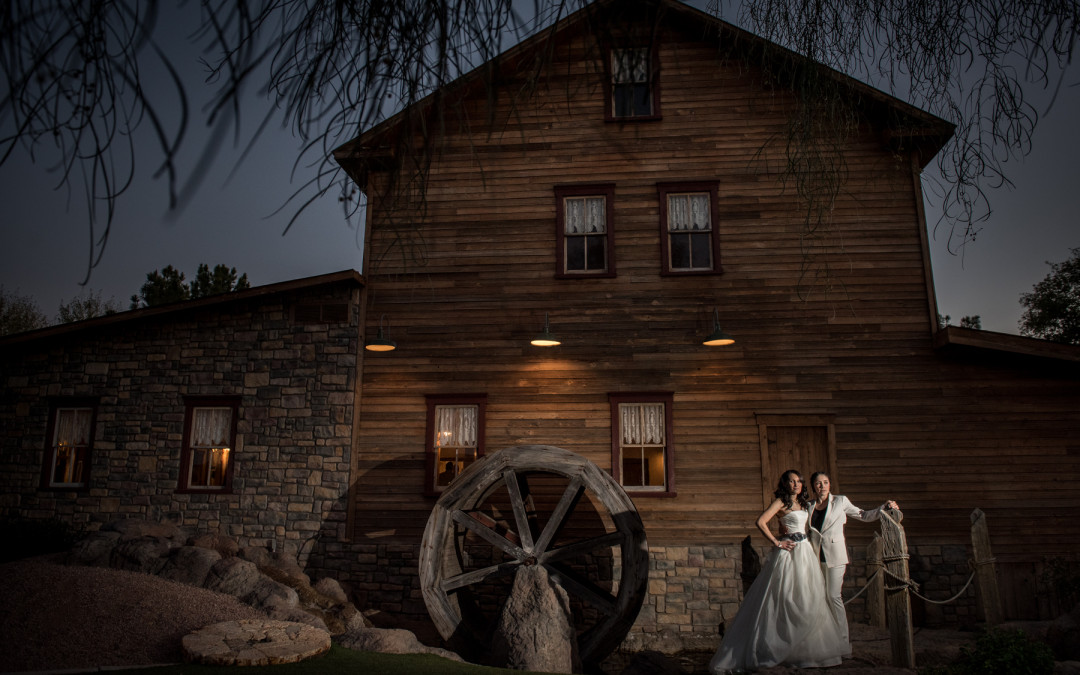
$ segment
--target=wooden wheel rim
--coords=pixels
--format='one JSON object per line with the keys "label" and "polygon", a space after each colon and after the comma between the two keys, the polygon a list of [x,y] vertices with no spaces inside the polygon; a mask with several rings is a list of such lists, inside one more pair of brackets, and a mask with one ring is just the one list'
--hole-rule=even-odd
{"label": "wooden wheel rim", "polygon": [[[597,663],[615,649],[629,631],[644,600],[648,578],[648,549],[643,525],[632,501],[613,478],[584,457],[554,446],[528,445],[504,449],[474,462],[443,493],[431,512],[424,534],[419,563],[423,597],[431,617],[443,638],[452,643],[474,637],[478,631],[469,626],[452,591],[495,574],[506,574],[525,564],[543,564],[553,579],[569,593],[594,606],[605,616],[579,638],[578,650],[583,663]],[[570,481],[547,523],[534,541],[526,520],[523,501],[517,490],[519,476],[528,473],[548,473],[562,475]],[[550,563],[618,545],[621,565],[615,596],[580,583],[550,567]],[[560,548],[549,548],[558,529],[570,520],[579,499],[588,490],[607,511],[616,530],[612,533]],[[501,483],[507,486],[520,545],[475,522],[466,511],[482,503]],[[461,569],[455,547],[455,526],[463,526],[511,556],[512,560],[467,574]]]}

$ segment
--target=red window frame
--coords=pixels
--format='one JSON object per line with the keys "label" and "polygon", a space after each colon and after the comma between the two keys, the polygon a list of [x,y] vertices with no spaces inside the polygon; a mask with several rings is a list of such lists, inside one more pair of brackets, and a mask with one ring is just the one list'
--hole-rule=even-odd
{"label": "red window frame", "polygon": [[[636,497],[675,497],[677,493],[675,483],[675,474],[674,467],[673,396],[673,392],[632,392],[609,394],[611,422],[611,475],[629,493]],[[623,485],[621,446],[621,418],[618,406],[625,403],[662,403],[664,407],[664,477],[665,481],[663,489],[647,488]]]}
{"label": "red window frame", "polygon": [[[219,494],[232,494],[234,470],[237,458],[236,432],[239,414],[240,397],[184,397],[185,409],[180,471],[176,493]],[[190,485],[192,459],[191,432],[195,408],[218,407],[231,409],[229,440],[229,458],[226,464],[222,486],[194,486]]]}
{"label": "red window frame", "polygon": [[[556,278],[614,278],[616,274],[614,250],[614,222],[613,211],[615,186],[612,182],[598,184],[555,186],[556,208]],[[575,197],[603,197],[605,201],[605,246],[606,268],[601,271],[567,271],[566,266],[566,255],[567,237],[565,233],[565,199]]]}
{"label": "red window frame", "polygon": [[[99,401],[93,397],[64,397],[49,400],[49,411],[41,472],[40,489],[48,491],[85,491],[90,488],[93,451],[96,428],[97,412]],[[74,450],[77,455],[81,453],[82,469],[80,482],[58,484],[53,482],[56,457],[56,429],[59,410],[82,409],[89,408],[91,417],[89,434],[86,446]]]}
{"label": "red window frame", "polygon": [[487,394],[433,394],[425,396],[426,406],[424,481],[423,490],[425,496],[439,496],[446,487],[436,485],[438,449],[435,443],[436,410],[440,406],[456,406],[475,405],[477,409],[476,460],[484,456],[485,450],[486,405]]}
{"label": "red window frame", "polygon": [[[693,182],[661,183],[657,185],[660,216],[661,274],[674,276],[689,275],[710,275],[722,273],[720,258],[721,251],[719,233],[718,212],[719,204],[717,183],[709,181]],[[710,220],[709,245],[711,253],[711,267],[707,269],[671,269],[670,233],[668,227],[669,210],[668,195],[679,193],[709,193]]]}

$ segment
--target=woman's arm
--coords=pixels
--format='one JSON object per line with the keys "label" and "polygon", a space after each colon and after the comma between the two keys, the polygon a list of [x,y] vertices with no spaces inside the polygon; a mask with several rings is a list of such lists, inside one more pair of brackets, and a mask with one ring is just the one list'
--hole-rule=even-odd
{"label": "woman's arm", "polygon": [[776,499],[759,517],[756,522],[757,527],[762,533],[773,545],[786,550],[789,550],[795,546],[795,542],[787,540],[780,541],[773,535],[768,526],[769,521],[783,508],[783,503],[780,499]]}

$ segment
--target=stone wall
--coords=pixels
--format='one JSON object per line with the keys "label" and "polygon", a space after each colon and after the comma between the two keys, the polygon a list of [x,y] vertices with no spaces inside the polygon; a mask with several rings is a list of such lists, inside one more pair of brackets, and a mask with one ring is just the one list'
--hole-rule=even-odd
{"label": "stone wall", "polygon": [[[59,518],[89,532],[117,518],[136,517],[175,524],[194,531],[221,532],[247,544],[297,551],[321,533],[343,534],[351,457],[357,365],[360,346],[358,276],[308,286],[294,283],[285,292],[241,292],[236,300],[185,303],[170,311],[144,310],[96,321],[84,328],[74,327],[5,347],[0,358],[0,517]],[[232,490],[230,494],[178,493],[186,396],[226,396],[239,398]],[[42,490],[41,485],[50,403],[56,397],[92,397],[98,401],[89,485],[81,490]],[[297,320],[296,307],[332,306],[335,321]]]}

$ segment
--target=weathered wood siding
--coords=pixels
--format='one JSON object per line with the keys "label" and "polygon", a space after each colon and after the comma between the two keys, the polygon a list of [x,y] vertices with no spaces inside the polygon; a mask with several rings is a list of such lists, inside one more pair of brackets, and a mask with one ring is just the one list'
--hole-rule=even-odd
{"label": "weathered wood siding", "polygon": [[[763,505],[758,415],[832,415],[836,446],[834,490],[867,507],[889,498],[900,501],[912,544],[966,544],[970,510],[985,510],[999,560],[1075,553],[1077,482],[1080,477],[1080,389],[1075,375],[1034,364],[946,361],[933,350],[919,199],[911,159],[891,152],[872,128],[850,139],[843,155],[849,175],[821,236],[804,237],[804,210],[791,185],[781,183],[789,95],[764,85],[753,67],[718,58],[716,46],[670,29],[660,34],[661,121],[604,123],[603,92],[592,50],[579,38],[558,46],[550,72],[532,98],[511,108],[509,95],[500,96],[490,122],[482,94],[466,106],[468,129],[448,127],[429,172],[423,213],[393,208],[379,195],[386,176],[371,176],[367,330],[373,336],[384,314],[397,351],[364,357],[354,500],[356,540],[418,543],[433,502],[423,491],[426,394],[487,393],[486,451],[522,444],[547,444],[569,449],[611,469],[609,392],[674,392],[675,498],[634,497],[651,544],[733,544],[749,533]],[[716,181],[723,275],[661,276],[657,182]],[[614,182],[614,279],[555,279],[555,185]],[[715,308],[737,344],[721,348],[701,347]],[[527,343],[543,326],[545,311],[563,346],[543,350]],[[873,528],[849,527],[854,547],[865,545]]]}

